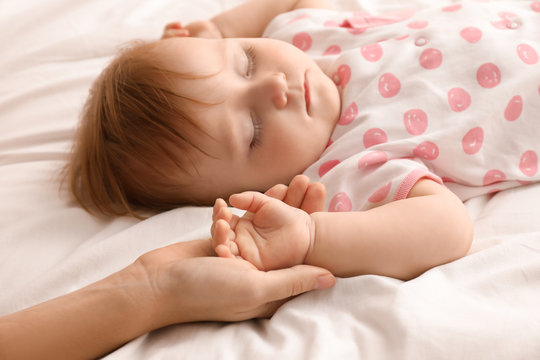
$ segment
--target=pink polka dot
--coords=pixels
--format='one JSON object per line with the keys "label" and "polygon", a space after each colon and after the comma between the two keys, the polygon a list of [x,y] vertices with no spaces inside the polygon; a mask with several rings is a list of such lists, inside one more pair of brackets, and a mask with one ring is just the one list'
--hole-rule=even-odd
{"label": "pink polka dot", "polygon": [[343,90],[345,88],[349,81],[351,76],[351,70],[349,66],[345,64],[343,64],[338,67],[337,72],[337,76],[339,80],[338,83],[339,84]]}
{"label": "pink polka dot", "polygon": [[347,125],[351,123],[356,117],[358,113],[357,103],[353,102],[352,102],[341,116],[338,122],[339,125]]}
{"label": "pink polka dot", "polygon": [[319,177],[322,177],[329,171],[341,162],[338,160],[330,160],[324,163],[320,166],[318,171]]}
{"label": "pink polka dot", "polygon": [[421,29],[425,28],[429,25],[428,21],[416,20],[418,21],[413,21],[407,24],[407,28],[408,27],[412,29]]}
{"label": "pink polka dot", "polygon": [[530,177],[535,175],[538,170],[538,156],[536,152],[532,150],[528,150],[522,154],[519,165],[521,172],[525,175]]}
{"label": "pink polka dot", "polygon": [[427,48],[429,49],[424,50],[420,56],[419,61],[421,66],[426,69],[433,69],[437,68],[441,65],[442,61],[442,54],[439,50],[431,48]]}
{"label": "pink polka dot", "polygon": [[531,9],[536,12],[540,12],[540,1],[533,1],[530,5]]}
{"label": "pink polka dot", "polygon": [[520,116],[522,112],[523,106],[523,101],[521,96],[517,95],[510,100],[504,112],[504,115],[505,119],[509,121],[513,121],[517,120]]}
{"label": "pink polka dot", "polygon": [[502,171],[495,169],[494,169],[487,171],[483,179],[483,185],[486,186],[495,183],[503,181],[506,179],[506,176]]}
{"label": "pink polka dot", "polygon": [[363,143],[366,149],[367,148],[383,143],[386,143],[388,139],[386,133],[381,129],[377,128],[373,128],[366,131],[366,132],[363,137]]}
{"label": "pink polka dot", "polygon": [[344,192],[341,192],[337,194],[331,199],[329,206],[329,212],[346,212],[351,211],[352,207],[352,203],[348,195]]}
{"label": "pink polka dot", "polygon": [[408,35],[403,35],[395,38],[395,40],[403,40],[407,38],[408,38],[409,35],[407,34]]}
{"label": "pink polka dot", "polygon": [[423,159],[428,160],[434,160],[438,157],[439,153],[439,151],[438,147],[435,143],[428,141],[427,141],[420,143],[413,151],[414,155]]}
{"label": "pink polka dot", "polygon": [[359,169],[363,169],[368,167],[374,165],[382,164],[388,160],[388,158],[387,154],[383,151],[373,151],[361,157],[358,162],[358,167]]}
{"label": "pink polka dot", "polygon": [[292,40],[292,44],[304,52],[309,50],[311,47],[312,43],[312,39],[310,35],[308,33],[304,32],[300,32],[295,35]]}
{"label": "pink polka dot", "polygon": [[534,48],[527,44],[521,44],[517,46],[517,53],[519,57],[525,64],[532,65],[537,63],[539,59],[539,58],[538,54]]}
{"label": "pink polka dot", "polygon": [[452,88],[448,93],[448,102],[452,111],[456,112],[460,112],[466,110],[470,106],[471,102],[471,98],[468,92],[461,88]]}
{"label": "pink polka dot", "polygon": [[341,53],[341,48],[337,45],[330,45],[323,53],[323,55],[336,55]]}
{"label": "pink polka dot", "polygon": [[477,153],[481,148],[483,143],[484,137],[484,130],[480,127],[475,127],[468,131],[466,135],[462,138],[462,145],[463,151],[467,154],[471,155]]}
{"label": "pink polka dot", "polygon": [[369,202],[373,203],[377,203],[382,201],[387,197],[389,192],[391,188],[392,182],[390,181],[375,191],[368,199]]}
{"label": "pink polka dot", "polygon": [[379,92],[384,98],[390,98],[396,96],[399,92],[401,88],[401,84],[398,78],[393,75],[394,74],[389,73],[385,73],[379,78],[379,82],[378,86]]}
{"label": "pink polka dot", "polygon": [[481,65],[477,71],[477,80],[480,86],[487,88],[492,88],[500,84],[501,80],[501,74],[499,68],[495,64],[491,63],[486,63]]}
{"label": "pink polka dot", "polygon": [[462,29],[460,33],[461,37],[470,43],[475,43],[479,41],[481,39],[482,35],[482,31],[479,29],[475,27],[469,27]]}
{"label": "pink polka dot", "polygon": [[360,51],[362,55],[367,61],[371,62],[375,62],[379,60],[382,56],[383,54],[383,50],[380,44],[376,43],[372,44],[371,44],[361,47]]}
{"label": "pink polka dot", "polygon": [[443,12],[452,12],[460,10],[462,7],[461,3],[456,5],[452,5],[444,7],[442,9]]}
{"label": "pink polka dot", "polygon": [[403,119],[404,124],[407,131],[409,133],[412,135],[419,135],[425,132],[427,128],[428,124],[428,119],[427,115],[423,110],[419,109],[411,109],[404,114]]}

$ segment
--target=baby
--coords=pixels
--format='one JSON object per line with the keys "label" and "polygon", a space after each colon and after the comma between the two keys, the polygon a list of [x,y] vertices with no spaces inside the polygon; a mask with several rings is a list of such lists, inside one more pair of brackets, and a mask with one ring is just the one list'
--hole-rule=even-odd
{"label": "baby", "polygon": [[[478,8],[456,5],[421,13],[402,12],[379,16],[323,10],[329,7],[323,0],[278,1],[249,1],[212,19],[183,26],[177,22],[166,26],[162,40],[126,50],[99,77],[89,98],[70,167],[72,190],[85,208],[107,214],[135,214],[142,209],[162,211],[184,204],[214,205],[213,246],[222,257],[240,256],[265,271],[305,262],[327,268],[340,277],[371,273],[409,280],[432,267],[465,256],[472,240],[472,225],[462,200],[537,180],[538,147],[531,119],[539,117],[538,85],[500,87],[501,78],[512,75],[508,63],[499,63],[500,51],[493,49],[489,60],[466,69],[439,47],[452,44],[451,33],[466,43],[455,43],[457,47],[471,46],[467,53],[474,53],[476,43],[490,45],[497,39],[512,43],[516,25],[521,31],[513,65],[514,76],[524,66],[532,78],[539,73],[535,43],[537,3],[511,7],[516,13],[497,11],[485,12],[482,27],[471,24],[455,30],[457,19],[436,22],[433,33],[426,18],[456,15],[460,19],[478,13]],[[331,198],[328,211],[308,213],[259,193],[278,183],[309,182],[306,178],[293,178],[302,172],[326,184]],[[503,122],[498,126],[493,95],[506,99]],[[508,132],[520,128],[520,140],[501,145]],[[228,198],[231,205],[247,211],[243,217],[233,216],[223,199]],[[469,61],[462,53],[457,59]]]}

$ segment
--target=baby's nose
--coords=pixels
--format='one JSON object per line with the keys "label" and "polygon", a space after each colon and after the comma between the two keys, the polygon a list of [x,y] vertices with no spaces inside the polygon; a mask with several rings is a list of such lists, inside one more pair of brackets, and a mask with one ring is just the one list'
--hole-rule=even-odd
{"label": "baby's nose", "polygon": [[264,87],[270,96],[272,100],[274,106],[278,109],[282,109],[287,105],[288,99],[288,87],[285,73],[280,72],[269,74],[264,80]]}

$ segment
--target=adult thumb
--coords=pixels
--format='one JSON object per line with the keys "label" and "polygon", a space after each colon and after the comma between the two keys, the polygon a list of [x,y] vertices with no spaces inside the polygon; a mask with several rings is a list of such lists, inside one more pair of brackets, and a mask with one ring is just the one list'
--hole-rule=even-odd
{"label": "adult thumb", "polygon": [[324,289],[332,287],[336,281],[335,277],[328,270],[314,266],[308,265],[297,265],[290,268],[270,271],[265,273],[267,277],[265,287],[267,297],[267,301],[275,301],[295,296],[305,292],[317,289]]}

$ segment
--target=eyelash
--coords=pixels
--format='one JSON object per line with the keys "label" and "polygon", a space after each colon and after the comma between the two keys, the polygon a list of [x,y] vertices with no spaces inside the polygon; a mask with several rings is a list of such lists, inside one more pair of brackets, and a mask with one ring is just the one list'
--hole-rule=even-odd
{"label": "eyelash", "polygon": [[[261,120],[252,113],[250,115],[253,125],[254,130],[252,139],[250,143],[250,149],[253,149],[260,145],[261,141],[262,131]],[[249,77],[254,73],[255,69],[255,65],[256,55],[254,47],[250,45],[245,51],[248,61],[247,69],[246,72],[246,76]]]}
{"label": "eyelash", "polygon": [[248,64],[247,69],[246,76],[251,76],[255,70],[255,64],[256,54],[253,46],[251,46],[246,49],[246,55],[248,59]]}
{"label": "eyelash", "polygon": [[255,148],[261,144],[262,128],[261,122],[259,118],[257,117],[252,113],[253,114],[250,114],[253,125],[254,130],[253,137],[250,143],[250,149],[254,149]]}

